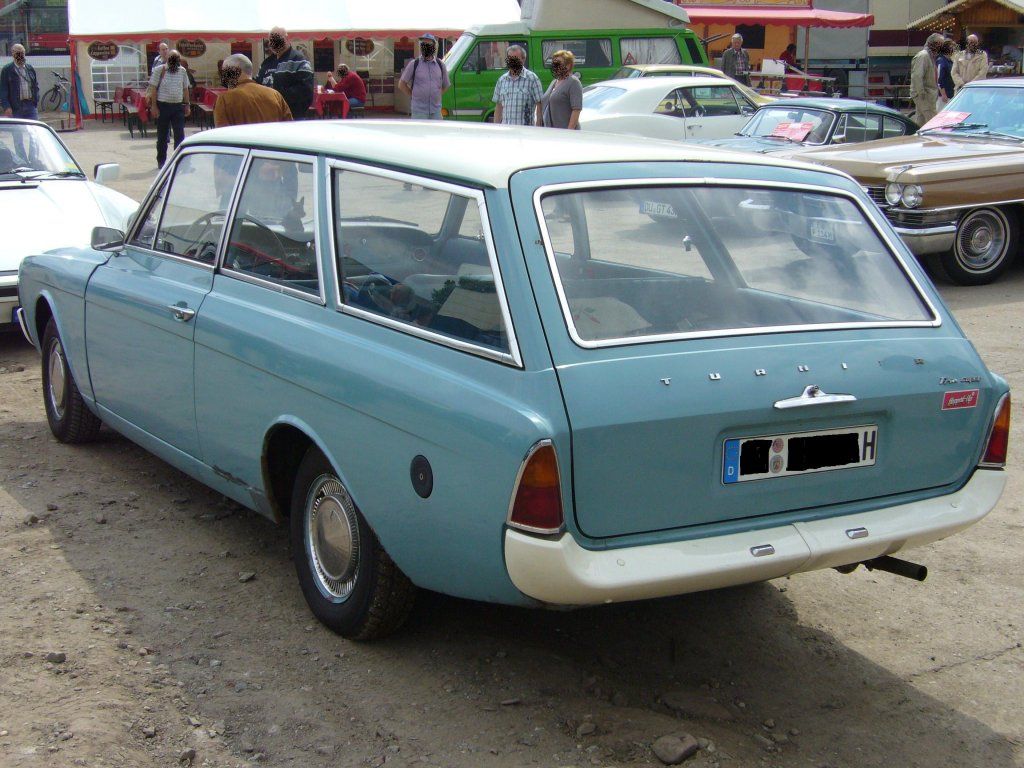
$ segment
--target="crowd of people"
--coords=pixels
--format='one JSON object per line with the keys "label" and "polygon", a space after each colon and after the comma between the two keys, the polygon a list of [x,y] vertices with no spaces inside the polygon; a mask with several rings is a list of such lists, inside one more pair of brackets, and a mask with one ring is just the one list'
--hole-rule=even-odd
{"label": "crowd of people", "polygon": [[989,68],[988,54],[980,46],[980,39],[975,33],[967,36],[965,49],[961,50],[954,41],[939,33],[933,33],[926,39],[925,46],[912,58],[910,77],[910,97],[914,105],[913,118],[919,127],[925,125],[943,108],[958,90],[968,83],[987,77]]}

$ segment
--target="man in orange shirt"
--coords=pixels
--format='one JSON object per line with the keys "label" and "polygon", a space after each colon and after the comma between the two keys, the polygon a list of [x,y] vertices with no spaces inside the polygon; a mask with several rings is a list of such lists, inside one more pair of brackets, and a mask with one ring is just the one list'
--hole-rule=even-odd
{"label": "man in orange shirt", "polygon": [[243,54],[233,54],[222,61],[221,82],[228,90],[219,95],[214,108],[214,127],[293,120],[293,116],[284,98],[277,90],[256,83],[251,77],[253,69],[251,61]]}

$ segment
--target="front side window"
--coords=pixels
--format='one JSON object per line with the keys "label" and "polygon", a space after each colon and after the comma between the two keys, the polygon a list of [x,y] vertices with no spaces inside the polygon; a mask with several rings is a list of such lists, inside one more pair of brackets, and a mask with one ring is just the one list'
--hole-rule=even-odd
{"label": "front side window", "polygon": [[215,261],[224,226],[227,210],[242,163],[242,155],[199,152],[184,155],[177,164],[170,187],[165,208],[153,246],[155,250],[212,265]]}
{"label": "front side window", "polygon": [[423,335],[431,334],[505,354],[510,352],[508,325],[484,232],[479,198],[353,170],[334,169],[333,181],[336,255],[344,304],[393,325]]}
{"label": "front side window", "polygon": [[315,230],[316,200],[313,163],[288,159],[256,157],[251,163],[234,217],[224,259],[225,268],[316,296],[320,295]]}
{"label": "front side window", "polygon": [[634,65],[653,64],[670,65],[683,63],[674,37],[648,37],[646,38],[621,38],[620,43],[620,54],[623,65]]}
{"label": "front side window", "polygon": [[162,209],[168,184],[166,180],[153,198],[141,224],[129,244],[148,249],[151,249]]}
{"label": "front side window", "polygon": [[596,39],[566,40],[543,40],[542,45],[542,50],[545,67],[550,67],[553,54],[560,50],[567,50],[574,54],[574,69],[608,67],[613,66],[611,40],[606,38],[598,38]]}
{"label": "front side window", "polygon": [[892,253],[855,203],[844,197],[822,193],[761,188],[658,186],[552,193],[541,198],[541,218],[550,260],[569,326],[577,340],[586,344],[725,332],[744,333],[811,326],[929,323],[935,318]]}
{"label": "front side window", "polygon": [[483,41],[478,44],[475,50],[471,52],[462,66],[462,70],[467,72],[505,70],[507,66],[506,62],[508,48],[513,45],[517,45],[526,50],[526,42],[518,40],[510,41]]}
{"label": "front side window", "polygon": [[695,107],[698,116],[728,116],[741,114],[741,110],[733,88],[727,85],[717,86],[698,87],[682,89],[684,99],[690,107]]}

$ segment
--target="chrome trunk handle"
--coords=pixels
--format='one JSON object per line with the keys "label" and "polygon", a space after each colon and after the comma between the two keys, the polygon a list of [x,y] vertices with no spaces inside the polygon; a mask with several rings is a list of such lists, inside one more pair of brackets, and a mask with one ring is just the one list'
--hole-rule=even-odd
{"label": "chrome trunk handle", "polygon": [[181,322],[187,322],[195,316],[196,312],[195,310],[183,305],[174,304],[167,307],[171,312],[175,319]]}
{"label": "chrome trunk handle", "polygon": [[848,402],[854,402],[858,399],[850,394],[827,394],[816,385],[811,385],[806,387],[801,395],[792,398],[780,400],[774,403],[774,409],[783,409]]}

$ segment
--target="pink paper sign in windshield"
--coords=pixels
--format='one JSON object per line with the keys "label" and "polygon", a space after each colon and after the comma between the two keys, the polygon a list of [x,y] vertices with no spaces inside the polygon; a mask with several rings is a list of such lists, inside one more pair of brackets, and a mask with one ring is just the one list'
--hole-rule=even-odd
{"label": "pink paper sign in windshield", "polygon": [[961,124],[972,114],[968,112],[948,111],[942,111],[926,123],[920,130],[949,127]]}
{"label": "pink paper sign in windshield", "polygon": [[771,136],[789,139],[793,141],[799,142],[803,141],[814,127],[814,122],[781,122],[772,131]]}

